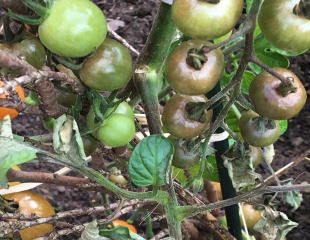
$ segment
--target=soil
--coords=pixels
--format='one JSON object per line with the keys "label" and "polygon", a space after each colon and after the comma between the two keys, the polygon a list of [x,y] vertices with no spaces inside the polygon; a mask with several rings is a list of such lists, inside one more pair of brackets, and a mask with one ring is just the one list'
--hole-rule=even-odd
{"label": "soil", "polygon": [[[140,51],[143,47],[149,33],[156,11],[158,1],[152,0],[106,0],[102,1],[96,1],[104,11],[118,34],[124,38],[133,46]],[[275,147],[276,151],[276,157],[273,163],[274,170],[278,169],[304,153],[310,146],[310,101],[308,100],[306,106],[299,116],[290,121],[288,130],[277,143]],[[103,199],[101,195],[93,192],[82,192],[78,189],[68,188],[50,185],[44,185],[36,190],[45,195],[58,210],[68,210],[93,205],[101,204]],[[297,239],[302,240],[310,239],[310,219],[309,215],[310,203],[310,193],[303,193],[304,200],[300,208],[296,211],[291,211],[291,207],[284,205],[280,206],[280,210],[285,212],[291,220],[298,222],[299,226],[288,234],[287,240],[293,240]],[[26,115],[28,116],[20,116],[14,123],[14,131],[19,134],[28,135],[45,133],[44,132],[40,117]],[[291,68],[301,77],[308,91],[308,96],[310,93],[310,54],[291,59],[292,64]],[[310,179],[310,161],[304,161],[281,177],[281,179],[292,178],[298,183],[305,181]],[[25,165],[24,170],[31,170],[44,169],[44,171],[55,171],[55,165],[44,163],[34,163]],[[267,176],[266,167],[259,169]]]}

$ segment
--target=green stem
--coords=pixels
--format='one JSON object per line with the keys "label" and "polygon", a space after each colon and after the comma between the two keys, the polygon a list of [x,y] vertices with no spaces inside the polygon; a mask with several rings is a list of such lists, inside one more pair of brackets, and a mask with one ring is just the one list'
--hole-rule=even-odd
{"label": "green stem", "polygon": [[163,66],[171,45],[176,33],[176,29],[174,24],[171,20],[171,6],[165,3],[161,3],[157,17],[154,23],[149,37],[147,41],[146,45],[137,62],[137,67],[135,72],[134,81],[135,85],[139,92],[143,103],[150,131],[152,134],[161,133],[161,124],[159,111],[158,94],[157,90],[162,77]]}

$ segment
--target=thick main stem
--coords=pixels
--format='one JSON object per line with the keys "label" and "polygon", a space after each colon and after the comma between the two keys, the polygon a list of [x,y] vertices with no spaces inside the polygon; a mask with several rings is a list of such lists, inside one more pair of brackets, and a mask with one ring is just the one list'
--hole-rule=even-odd
{"label": "thick main stem", "polygon": [[162,68],[169,51],[171,44],[176,33],[176,29],[174,24],[171,20],[171,6],[165,3],[161,3],[157,17],[153,25],[150,35],[144,48],[137,62],[137,69],[135,72],[134,81],[135,85],[138,90],[142,100],[148,123],[151,134],[161,133],[161,124],[158,99],[158,89],[162,76]]}

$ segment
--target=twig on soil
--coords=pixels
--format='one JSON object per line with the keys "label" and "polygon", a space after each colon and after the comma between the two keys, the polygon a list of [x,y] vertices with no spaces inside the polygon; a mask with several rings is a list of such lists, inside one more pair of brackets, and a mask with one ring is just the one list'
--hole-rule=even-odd
{"label": "twig on soil", "polygon": [[168,229],[164,229],[158,233],[149,240],[158,240],[162,239],[167,236],[168,236],[169,232],[169,231]]}

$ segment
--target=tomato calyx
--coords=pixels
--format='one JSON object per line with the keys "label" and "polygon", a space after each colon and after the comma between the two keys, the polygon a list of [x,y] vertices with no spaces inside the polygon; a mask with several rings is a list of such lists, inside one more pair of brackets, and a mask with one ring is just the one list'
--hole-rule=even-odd
{"label": "tomato calyx", "polygon": [[310,20],[310,2],[307,0],[300,0],[299,4],[296,5],[293,10],[293,13],[298,16],[303,17]]}
{"label": "tomato calyx", "polygon": [[194,68],[196,70],[201,70],[205,62],[206,63],[208,59],[208,58],[205,53],[203,49],[204,49],[204,46],[200,48],[193,48],[189,49],[188,54],[186,59],[186,63],[190,66]]}
{"label": "tomato calyx", "polygon": [[261,116],[257,116],[259,117],[254,117],[252,120],[254,124],[252,125],[255,126],[257,131],[265,131],[275,129],[277,126],[275,121],[270,119],[265,118]]}
{"label": "tomato calyx", "polygon": [[185,109],[186,114],[189,119],[203,123],[205,121],[205,117],[206,103],[204,102],[190,102],[186,104]]}
{"label": "tomato calyx", "polygon": [[286,82],[282,82],[277,89],[278,93],[282,96],[284,97],[291,93],[295,93],[297,92],[297,88],[294,86],[293,81],[295,79],[291,78],[287,78],[287,81]]}
{"label": "tomato calyx", "polygon": [[219,0],[202,0],[202,1],[213,4],[217,4],[221,1]]}

